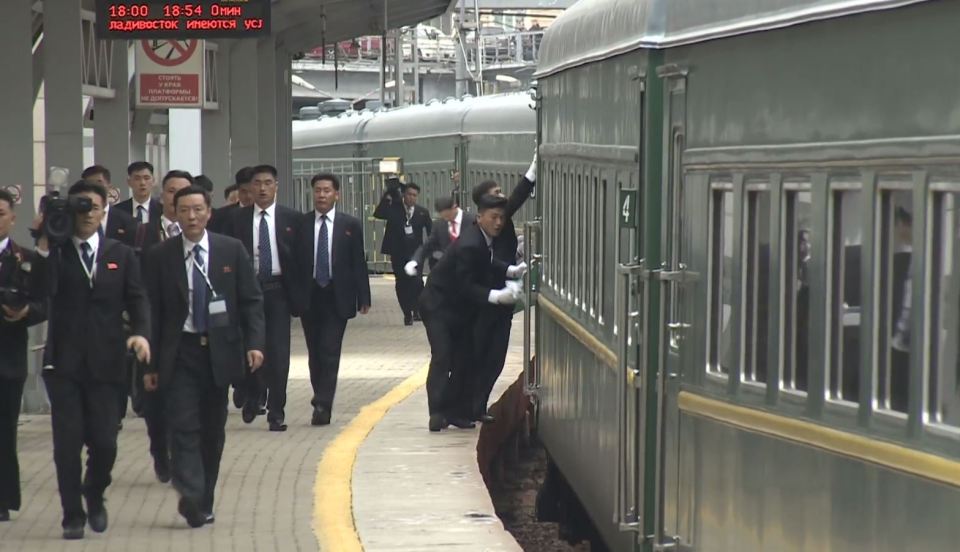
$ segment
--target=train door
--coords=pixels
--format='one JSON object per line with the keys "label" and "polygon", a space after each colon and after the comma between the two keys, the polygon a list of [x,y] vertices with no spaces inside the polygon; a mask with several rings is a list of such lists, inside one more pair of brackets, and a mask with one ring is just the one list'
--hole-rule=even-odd
{"label": "train door", "polygon": [[692,550],[689,534],[684,534],[687,526],[681,518],[680,481],[680,419],[678,403],[682,375],[693,366],[695,351],[691,341],[694,317],[693,309],[695,288],[699,275],[687,269],[690,245],[685,225],[685,193],[682,157],[685,142],[686,70],[672,64],[657,68],[664,85],[664,114],[663,215],[661,243],[663,264],[656,276],[660,284],[659,309],[660,333],[656,388],[655,482],[653,550]]}

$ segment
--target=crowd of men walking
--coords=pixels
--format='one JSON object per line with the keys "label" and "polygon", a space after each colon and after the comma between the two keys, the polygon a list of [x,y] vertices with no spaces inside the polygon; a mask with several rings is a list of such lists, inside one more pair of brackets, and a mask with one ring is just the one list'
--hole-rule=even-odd
{"label": "crowd of men walking", "polygon": [[[134,409],[145,419],[156,476],[163,483],[170,481],[180,496],[178,511],[192,528],[214,523],[214,495],[224,446],[229,385],[246,424],[265,413],[269,431],[285,432],[286,391],[290,365],[291,319],[300,318],[308,352],[312,397],[312,426],[330,424],[347,321],[372,307],[361,221],[337,209],[341,184],[334,174],[317,174],[311,181],[315,209],[303,214],[277,204],[278,172],[270,165],[243,168],[223,195],[228,205],[213,209],[210,180],[178,170],[169,171],[160,182],[160,199],[155,199],[153,166],[137,161],[127,168],[131,198],[111,205],[111,172],[100,165],[88,168],[62,199],[47,197],[31,228],[36,244],[15,244],[9,236],[16,219],[14,197],[0,189],[0,422],[0,522],[21,506],[16,444],[17,421],[27,369],[27,327],[44,321],[48,323],[42,375],[51,406],[54,458],[63,512],[63,538],[82,539],[85,527],[101,533],[109,526],[105,497],[117,451],[117,439],[131,389]],[[493,422],[485,407],[505,359],[512,315],[526,266],[518,261],[516,232],[510,219],[532,192],[536,176],[536,160],[508,200],[494,181],[481,184],[472,191],[478,215],[466,214],[451,196],[437,201],[438,221],[417,204],[417,184],[392,180],[374,215],[387,221],[382,251],[391,256],[398,299],[406,325],[422,319],[432,351],[428,386],[430,431]],[[65,230],[53,220],[54,211],[69,222]],[[425,263],[432,267],[424,287],[422,275]],[[86,446],[86,471],[80,460]]]}

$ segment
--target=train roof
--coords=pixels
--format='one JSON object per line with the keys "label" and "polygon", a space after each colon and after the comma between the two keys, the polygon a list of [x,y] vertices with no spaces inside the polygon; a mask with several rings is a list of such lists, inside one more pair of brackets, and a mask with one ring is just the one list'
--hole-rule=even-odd
{"label": "train roof", "polygon": [[416,105],[375,112],[364,112],[349,116],[343,115],[312,121],[293,121],[293,150],[325,146],[461,135],[516,133],[534,133],[536,123],[530,96],[525,93],[513,93],[475,98],[469,97],[439,101],[432,101],[425,105]]}
{"label": "train roof", "polygon": [[641,48],[654,49],[670,47],[741,34],[745,34],[859,13],[895,8],[933,0],[725,0],[721,1],[685,0],[580,0],[561,15],[548,29],[543,39],[537,76],[542,77],[576,66],[604,59]]}

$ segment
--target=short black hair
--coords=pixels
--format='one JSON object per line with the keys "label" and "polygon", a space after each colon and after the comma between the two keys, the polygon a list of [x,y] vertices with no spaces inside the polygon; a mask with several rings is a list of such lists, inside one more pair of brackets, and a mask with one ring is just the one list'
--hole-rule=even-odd
{"label": "short black hair", "polygon": [[110,171],[105,167],[101,165],[95,164],[83,170],[81,174],[81,178],[86,179],[98,175],[103,175],[107,182],[112,182],[111,175]]}
{"label": "short black hair", "polygon": [[85,180],[77,180],[68,190],[68,195],[75,195],[83,193],[92,192],[99,196],[103,202],[103,206],[107,206],[107,190],[101,185],[96,183],[88,182]]}
{"label": "short black hair", "polygon": [[262,164],[256,166],[252,168],[251,180],[258,174],[264,173],[268,173],[272,175],[275,179],[278,177],[278,173],[277,168],[273,166],[268,164]]}
{"label": "short black hair", "polygon": [[247,166],[237,171],[235,175],[235,185],[241,186],[247,184],[251,182],[253,178],[253,167]]}
{"label": "short black hair", "polygon": [[208,193],[212,193],[214,189],[214,184],[212,180],[205,175],[201,174],[194,177],[195,184],[205,189]]}
{"label": "short black hair", "polygon": [[202,195],[206,205],[209,209],[212,203],[210,195],[203,187],[196,185],[192,185],[176,192],[174,196],[174,207],[176,207],[180,198],[191,195]]}
{"label": "short black hair", "polygon": [[0,201],[3,201],[7,202],[10,208],[13,209],[15,205],[15,201],[13,195],[5,189],[0,189]]}
{"label": "short black hair", "polygon": [[434,206],[435,206],[435,210],[439,212],[457,207],[457,201],[455,197],[451,196],[443,196],[436,199]]}
{"label": "short black hair", "polygon": [[480,213],[492,209],[505,209],[508,203],[507,199],[503,197],[490,195],[483,195],[477,203],[478,211]]}
{"label": "short black hair", "polygon": [[489,194],[490,190],[500,185],[496,181],[489,180],[481,183],[474,187],[472,191],[472,198],[475,204],[479,206],[481,198]]}
{"label": "short black hair", "polygon": [[225,188],[223,193],[225,201],[227,199],[228,199],[231,193],[239,190],[239,186],[235,184],[234,184]]}
{"label": "short black hair", "polygon": [[337,176],[331,173],[320,173],[311,178],[311,188],[315,187],[316,183],[323,180],[327,180],[331,182],[335,190],[338,191],[340,190],[340,182]]}
{"label": "short black hair", "polygon": [[421,192],[421,188],[415,183],[412,182],[407,184],[404,187],[404,191],[406,191],[406,189],[413,189],[417,191],[419,193]]}
{"label": "short black hair", "polygon": [[127,170],[128,177],[134,173],[143,170],[148,170],[152,176],[154,173],[154,166],[150,163],[146,161],[136,161],[128,165]]}
{"label": "short black hair", "polygon": [[188,180],[191,186],[195,185],[196,183],[195,179],[189,172],[181,170],[171,170],[163,177],[162,182],[162,188],[165,187],[166,182],[171,179],[176,178],[180,178]]}

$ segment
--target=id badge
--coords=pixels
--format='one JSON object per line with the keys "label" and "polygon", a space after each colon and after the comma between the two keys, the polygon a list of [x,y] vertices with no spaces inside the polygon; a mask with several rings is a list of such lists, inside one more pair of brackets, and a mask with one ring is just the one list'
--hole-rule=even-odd
{"label": "id badge", "polygon": [[209,317],[208,317],[210,328],[220,327],[225,327],[229,325],[229,317],[227,311],[225,298],[218,296],[211,298],[208,308]]}
{"label": "id badge", "polygon": [[405,234],[408,235],[412,235],[413,233],[413,229],[411,225],[406,225],[404,229]]}

